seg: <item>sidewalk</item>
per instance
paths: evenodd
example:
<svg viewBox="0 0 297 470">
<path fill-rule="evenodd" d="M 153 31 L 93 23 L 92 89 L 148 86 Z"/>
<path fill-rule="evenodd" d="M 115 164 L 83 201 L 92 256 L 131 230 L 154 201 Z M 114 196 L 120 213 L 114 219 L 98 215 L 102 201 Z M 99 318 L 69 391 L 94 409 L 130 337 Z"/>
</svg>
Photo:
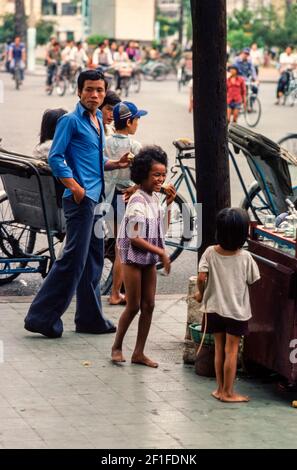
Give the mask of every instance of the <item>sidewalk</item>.
<svg viewBox="0 0 297 470">
<path fill-rule="evenodd" d="M 115 367 L 109 360 L 113 335 L 92 336 L 74 333 L 73 319 L 74 303 L 64 317 L 65 331 L 62 339 L 51 340 L 23 331 L 23 320 L 31 298 L 0 298 L 0 336 L 4 349 L 4 361 L 0 366 L 0 448 L 172 448 L 296 448 L 296 410 L 290 407 L 290 400 L 281 399 L 275 392 L 275 386 L 258 381 L 238 380 L 239 391 L 251 395 L 252 401 L 247 404 L 224 404 L 209 396 L 215 385 L 213 379 L 198 377 L 191 366 L 183 366 L 182 351 L 186 317 L 186 304 L 181 295 L 157 297 L 155 314 L 146 352 L 161 363 L 158 370 L 127 364 Z M 125 349 L 126 356 L 129 360 L 135 340 L 136 320 L 128 334 Z M 116 322 L 121 312 L 121 307 L 110 307 L 104 298 L 103 302 L 105 314 Z"/>
<path fill-rule="evenodd" d="M 279 78 L 279 72 L 275 67 L 263 68 L 265 67 L 260 67 L 259 72 L 259 79 L 260 83 L 277 83 Z"/>
</svg>

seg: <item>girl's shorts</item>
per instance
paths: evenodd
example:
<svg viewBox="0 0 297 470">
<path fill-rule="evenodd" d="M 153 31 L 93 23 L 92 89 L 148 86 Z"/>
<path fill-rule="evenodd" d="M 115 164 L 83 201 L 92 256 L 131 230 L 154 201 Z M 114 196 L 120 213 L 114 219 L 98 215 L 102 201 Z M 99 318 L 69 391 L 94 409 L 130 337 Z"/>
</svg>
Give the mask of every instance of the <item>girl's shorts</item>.
<svg viewBox="0 0 297 470">
<path fill-rule="evenodd" d="M 230 318 L 224 317 L 216 313 L 207 313 L 207 325 L 206 332 L 211 334 L 216 333 L 221 333 L 223 332 L 235 336 L 244 336 L 248 334 L 248 321 L 243 321 L 237 320 Z M 205 313 L 204 315 L 202 325 L 202 331 L 204 331 L 205 319 Z"/>
<path fill-rule="evenodd" d="M 231 110 L 237 109 L 241 109 L 242 103 L 237 102 L 233 101 L 232 101 L 228 104 L 228 108 L 233 109 Z"/>
</svg>

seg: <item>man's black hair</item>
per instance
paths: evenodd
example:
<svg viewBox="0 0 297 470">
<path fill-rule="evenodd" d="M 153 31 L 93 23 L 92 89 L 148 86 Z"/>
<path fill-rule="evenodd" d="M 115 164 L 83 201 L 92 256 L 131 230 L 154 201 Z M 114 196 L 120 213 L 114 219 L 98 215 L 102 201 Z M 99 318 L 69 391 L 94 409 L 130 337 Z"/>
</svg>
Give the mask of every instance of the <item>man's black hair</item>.
<svg viewBox="0 0 297 470">
<path fill-rule="evenodd" d="M 162 150 L 162 148 L 158 146 L 147 146 L 142 148 L 139 152 L 135 157 L 131 166 L 131 178 L 136 184 L 140 184 L 148 178 L 151 168 L 154 163 L 158 163 L 163 164 L 167 169 L 168 161 L 166 152 Z"/>
<path fill-rule="evenodd" d="M 245 210 L 238 208 L 226 208 L 221 210 L 217 216 L 216 236 L 217 242 L 224 250 L 234 251 L 243 247 L 248 235 L 249 223 L 249 218 L 248 214 Z"/>
<path fill-rule="evenodd" d="M 104 75 L 101 71 L 97 70 L 87 70 L 85 71 L 84 71 L 79 74 L 77 83 L 79 92 L 80 91 L 82 91 L 84 86 L 85 81 L 90 80 L 92 81 L 103 80 L 105 84 L 105 90 L 107 90 L 108 84 L 107 80 L 106 80 Z"/>
</svg>

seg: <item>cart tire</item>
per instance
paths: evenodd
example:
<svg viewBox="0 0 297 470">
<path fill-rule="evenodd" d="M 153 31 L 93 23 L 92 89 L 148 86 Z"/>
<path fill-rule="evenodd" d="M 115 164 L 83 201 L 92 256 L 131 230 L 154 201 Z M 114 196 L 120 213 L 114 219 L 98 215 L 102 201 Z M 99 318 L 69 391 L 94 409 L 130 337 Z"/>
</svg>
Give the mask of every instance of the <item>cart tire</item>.
<svg viewBox="0 0 297 470">
<path fill-rule="evenodd" d="M 240 203 L 240 207 L 248 212 L 250 216 L 251 220 L 255 220 L 263 225 L 264 217 L 268 214 L 273 214 L 269 207 L 264 197 L 261 193 L 262 191 L 257 181 L 254 181 L 248 189 L 248 194 L 249 198 L 245 196 Z M 251 205 L 255 208 L 256 215 L 252 212 Z"/>
<path fill-rule="evenodd" d="M 16 257 L 25 256 L 33 253 L 36 240 L 36 232 L 28 227 L 19 225 L 13 226 L 13 220 L 11 219 L 12 215 L 7 196 L 5 192 L 0 193 L 0 257 L 9 259 Z M 11 282 L 18 277 L 20 273 L 16 273 L 10 275 L 0 274 L 0 286 Z M 25 245 L 21 247 L 19 243 L 25 233 Z M 27 263 L 20 263 L 18 267 L 25 267 Z M 8 228 L 10 227 L 14 227 L 14 232 Z M 5 219 L 10 220 L 10 222 L 4 223 Z M 21 248 L 22 253 L 19 252 Z M 3 269 L 1 264 L 0 268 Z M 6 203 L 6 209 L 4 206 Z"/>
</svg>

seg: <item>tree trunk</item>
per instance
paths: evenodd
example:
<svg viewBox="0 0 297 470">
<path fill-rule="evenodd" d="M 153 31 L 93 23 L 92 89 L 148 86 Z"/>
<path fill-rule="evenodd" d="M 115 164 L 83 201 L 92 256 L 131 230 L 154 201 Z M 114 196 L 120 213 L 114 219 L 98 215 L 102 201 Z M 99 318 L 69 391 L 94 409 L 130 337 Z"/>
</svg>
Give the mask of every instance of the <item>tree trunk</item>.
<svg viewBox="0 0 297 470">
<path fill-rule="evenodd" d="M 285 0 L 286 6 L 286 13 L 288 14 L 290 12 L 292 5 L 293 1 L 292 3 L 292 0 Z"/>
<path fill-rule="evenodd" d="M 193 86 L 194 106 L 194 128 L 196 161 L 197 201 L 203 204 L 202 244 L 199 251 L 199 256 L 211 244 L 215 244 L 216 215 L 221 209 L 230 206 L 230 184 L 227 135 L 226 102 L 226 0 L 211 0 L 203 1 L 191 0 L 193 28 L 193 72 L 194 82 Z"/>
<path fill-rule="evenodd" d="M 24 0 L 15 0 L 15 36 L 20 36 L 22 40 L 22 41 L 26 41 L 26 37 L 27 29 L 26 22 L 25 7 Z"/>
<path fill-rule="evenodd" d="M 179 44 L 182 45 L 183 43 L 183 37 L 184 19 L 184 0 L 180 0 L 180 16 L 179 33 Z"/>
</svg>

